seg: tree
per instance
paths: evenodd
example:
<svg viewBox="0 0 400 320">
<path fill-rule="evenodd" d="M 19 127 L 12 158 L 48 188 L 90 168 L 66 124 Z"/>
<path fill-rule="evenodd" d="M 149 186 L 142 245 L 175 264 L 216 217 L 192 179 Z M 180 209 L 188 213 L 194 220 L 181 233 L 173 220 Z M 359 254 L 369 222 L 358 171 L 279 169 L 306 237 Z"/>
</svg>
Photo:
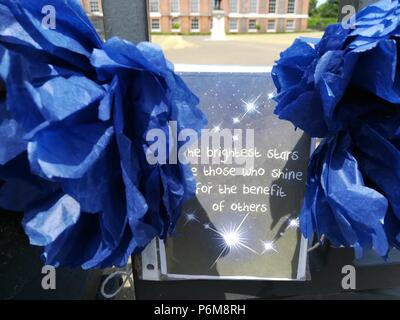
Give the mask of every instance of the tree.
<svg viewBox="0 0 400 320">
<path fill-rule="evenodd" d="M 316 8 L 317 10 L 317 4 L 318 0 L 310 0 L 309 3 L 309 7 L 308 14 L 310 17 L 316 15 L 317 11 Z"/>
<path fill-rule="evenodd" d="M 318 13 L 319 11 L 321 17 L 324 18 L 337 18 L 339 15 L 339 0 L 329 0 L 319 6 L 318 7 Z"/>
</svg>

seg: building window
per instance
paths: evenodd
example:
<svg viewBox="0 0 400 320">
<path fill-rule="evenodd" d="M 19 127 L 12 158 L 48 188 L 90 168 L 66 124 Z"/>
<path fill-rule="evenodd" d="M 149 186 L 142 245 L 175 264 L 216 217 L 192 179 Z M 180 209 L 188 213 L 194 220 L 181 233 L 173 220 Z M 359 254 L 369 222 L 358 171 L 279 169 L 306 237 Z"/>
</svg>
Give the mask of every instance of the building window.
<svg viewBox="0 0 400 320">
<path fill-rule="evenodd" d="M 288 13 L 293 13 L 291 14 L 295 13 L 295 0 L 288 0 L 287 14 Z"/>
<path fill-rule="evenodd" d="M 238 32 L 238 19 L 230 19 L 229 22 L 229 31 L 232 32 Z"/>
<path fill-rule="evenodd" d="M 254 31 L 258 30 L 256 28 L 257 23 L 256 25 L 256 20 L 254 19 L 250 19 L 249 22 L 249 31 Z"/>
<path fill-rule="evenodd" d="M 152 19 L 151 22 L 151 31 L 155 32 L 159 32 L 160 30 L 160 19 Z"/>
<path fill-rule="evenodd" d="M 249 12 L 252 13 L 257 13 L 257 10 L 258 0 L 250 0 L 250 5 Z"/>
<path fill-rule="evenodd" d="M 295 25 L 294 20 L 287 20 L 286 23 L 286 30 L 289 31 L 293 31 L 295 29 Z"/>
<path fill-rule="evenodd" d="M 171 13 L 179 13 L 180 9 L 179 6 L 179 0 L 171 0 Z"/>
<path fill-rule="evenodd" d="M 237 13 L 238 11 L 238 0 L 230 0 L 229 3 L 229 9 L 231 13 Z"/>
<path fill-rule="evenodd" d="M 194 13 L 199 13 L 200 11 L 200 1 L 198 0 L 191 0 L 191 12 Z"/>
<path fill-rule="evenodd" d="M 268 20 L 267 27 L 267 31 L 276 31 L 276 20 Z"/>
<path fill-rule="evenodd" d="M 199 24 L 199 20 L 198 18 L 194 18 L 192 19 L 191 20 L 191 31 L 192 31 L 196 32 L 200 30 Z"/>
<path fill-rule="evenodd" d="M 159 7 L 159 0 L 150 0 L 150 12 L 152 13 L 156 13 L 160 12 Z"/>
<path fill-rule="evenodd" d="M 98 0 L 90 0 L 90 12 L 95 13 L 96 13 L 100 11 L 99 9 L 99 5 Z"/>
<path fill-rule="evenodd" d="M 102 21 L 98 19 L 95 19 L 91 20 L 91 21 L 93 25 L 97 31 L 102 31 L 103 28 Z"/>
<path fill-rule="evenodd" d="M 171 21 L 171 28 L 173 32 L 179 32 L 180 30 L 180 22 L 179 18 L 173 18 Z"/>
<path fill-rule="evenodd" d="M 269 0 L 268 11 L 268 13 L 276 13 L 276 0 Z"/>
</svg>

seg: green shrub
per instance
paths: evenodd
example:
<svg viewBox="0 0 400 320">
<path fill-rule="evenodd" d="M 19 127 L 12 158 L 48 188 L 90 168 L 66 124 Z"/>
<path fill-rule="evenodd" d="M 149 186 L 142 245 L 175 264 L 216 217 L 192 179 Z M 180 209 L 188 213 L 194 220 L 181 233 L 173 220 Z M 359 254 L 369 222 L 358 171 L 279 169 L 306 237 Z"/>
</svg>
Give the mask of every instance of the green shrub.
<svg viewBox="0 0 400 320">
<path fill-rule="evenodd" d="M 319 16 L 313 16 L 315 17 L 310 17 L 308 20 L 308 28 L 311 29 L 321 30 L 325 30 L 328 25 L 332 24 L 337 23 L 337 18 L 322 18 Z"/>
</svg>

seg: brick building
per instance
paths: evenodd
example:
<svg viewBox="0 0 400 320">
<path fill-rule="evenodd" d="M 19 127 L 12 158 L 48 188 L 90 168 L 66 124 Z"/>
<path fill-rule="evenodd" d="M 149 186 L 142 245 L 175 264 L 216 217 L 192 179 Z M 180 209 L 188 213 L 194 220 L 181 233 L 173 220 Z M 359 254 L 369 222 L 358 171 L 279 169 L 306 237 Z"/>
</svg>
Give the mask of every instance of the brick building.
<svg viewBox="0 0 400 320">
<path fill-rule="evenodd" d="M 301 31 L 307 28 L 309 0 L 222 0 L 221 7 L 225 12 L 225 30 L 232 33 L 239 32 L 265 32 L 288 31 Z M 212 12 L 214 4 L 214 0 L 149 0 L 150 25 L 152 32 L 180 32 L 184 33 L 195 32 L 210 32 L 212 25 Z"/>
<path fill-rule="evenodd" d="M 80 0 L 83 7 L 96 29 L 99 34 L 104 38 L 105 34 L 104 33 L 104 28 L 103 15 L 102 4 L 101 0 Z"/>
<path fill-rule="evenodd" d="M 225 13 L 225 31 L 228 33 L 247 32 L 260 32 L 301 31 L 307 28 L 309 0 L 222 0 L 221 5 L 222 9 Z M 212 25 L 212 13 L 214 4 L 214 0 L 149 0 L 150 31 L 155 32 L 174 32 L 191 33 L 202 32 L 207 33 L 211 31 Z M 81 0 L 82 5 L 99 33 L 104 37 L 104 29 L 102 5 L 101 0 Z"/>
</svg>

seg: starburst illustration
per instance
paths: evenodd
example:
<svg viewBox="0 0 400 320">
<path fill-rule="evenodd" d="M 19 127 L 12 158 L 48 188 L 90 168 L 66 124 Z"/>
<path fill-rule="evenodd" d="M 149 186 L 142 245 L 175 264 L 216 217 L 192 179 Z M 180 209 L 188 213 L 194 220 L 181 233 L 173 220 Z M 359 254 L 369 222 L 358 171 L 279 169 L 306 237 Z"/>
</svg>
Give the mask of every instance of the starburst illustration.
<svg viewBox="0 0 400 320">
<path fill-rule="evenodd" d="M 206 229 L 206 230 L 211 228 L 211 227 L 210 223 L 207 223 L 203 224 L 204 229 Z"/>
<path fill-rule="evenodd" d="M 219 133 L 221 131 L 221 127 L 222 123 L 218 123 L 220 124 L 215 125 L 212 130 L 214 133 Z"/>
<path fill-rule="evenodd" d="M 276 248 L 275 243 L 274 241 L 261 241 L 263 245 L 263 250 L 262 254 L 264 254 L 268 252 L 273 251 L 277 253 L 278 252 Z"/>
<path fill-rule="evenodd" d="M 268 95 L 268 99 L 273 99 L 275 96 L 274 92 L 270 92 Z"/>
<path fill-rule="evenodd" d="M 199 222 L 198 217 L 197 219 L 196 213 L 194 210 L 193 212 L 189 212 L 185 213 L 185 220 L 186 220 L 184 225 L 186 225 L 193 222 Z"/>
<path fill-rule="evenodd" d="M 245 231 L 243 225 L 250 213 L 248 213 L 237 226 L 231 223 L 229 226 L 222 226 L 220 231 L 215 229 L 209 224 L 203 224 L 204 228 L 212 231 L 217 234 L 217 238 L 221 241 L 221 252 L 210 267 L 211 268 L 216 264 L 223 254 L 228 252 L 231 250 L 237 250 L 244 249 L 248 250 L 253 253 L 258 255 L 259 253 L 247 245 L 247 240 L 245 237 Z"/>
<path fill-rule="evenodd" d="M 289 219 L 287 227 L 287 229 L 297 229 L 299 226 L 299 218 L 295 218 L 293 219 Z"/>
<path fill-rule="evenodd" d="M 242 99 L 240 100 L 244 103 L 245 107 L 245 112 L 242 116 L 241 119 L 242 119 L 248 114 L 256 113 L 261 114 L 261 112 L 257 109 L 261 106 L 257 105 L 257 102 L 261 96 L 261 93 L 257 98 L 252 101 L 246 101 Z"/>
<path fill-rule="evenodd" d="M 240 123 L 240 119 L 237 117 L 233 117 L 232 120 L 233 124 L 237 124 Z"/>
<path fill-rule="evenodd" d="M 246 116 L 246 115 L 256 113 L 261 114 L 261 113 L 258 109 L 262 106 L 257 103 L 260 98 L 262 95 L 263 94 L 259 94 L 254 100 L 248 101 L 241 99 L 241 100 L 244 105 L 244 113 L 238 117 L 233 117 L 232 120 L 233 124 L 237 124 L 241 122 Z"/>
<path fill-rule="evenodd" d="M 276 242 L 285 235 L 286 231 L 290 229 L 295 229 L 299 228 L 299 218 L 297 217 L 293 217 L 293 215 L 290 215 L 286 217 L 286 218 L 273 240 L 263 241 L 261 241 L 263 248 L 262 254 L 273 251 L 277 253 L 279 252 L 276 248 Z"/>
</svg>

